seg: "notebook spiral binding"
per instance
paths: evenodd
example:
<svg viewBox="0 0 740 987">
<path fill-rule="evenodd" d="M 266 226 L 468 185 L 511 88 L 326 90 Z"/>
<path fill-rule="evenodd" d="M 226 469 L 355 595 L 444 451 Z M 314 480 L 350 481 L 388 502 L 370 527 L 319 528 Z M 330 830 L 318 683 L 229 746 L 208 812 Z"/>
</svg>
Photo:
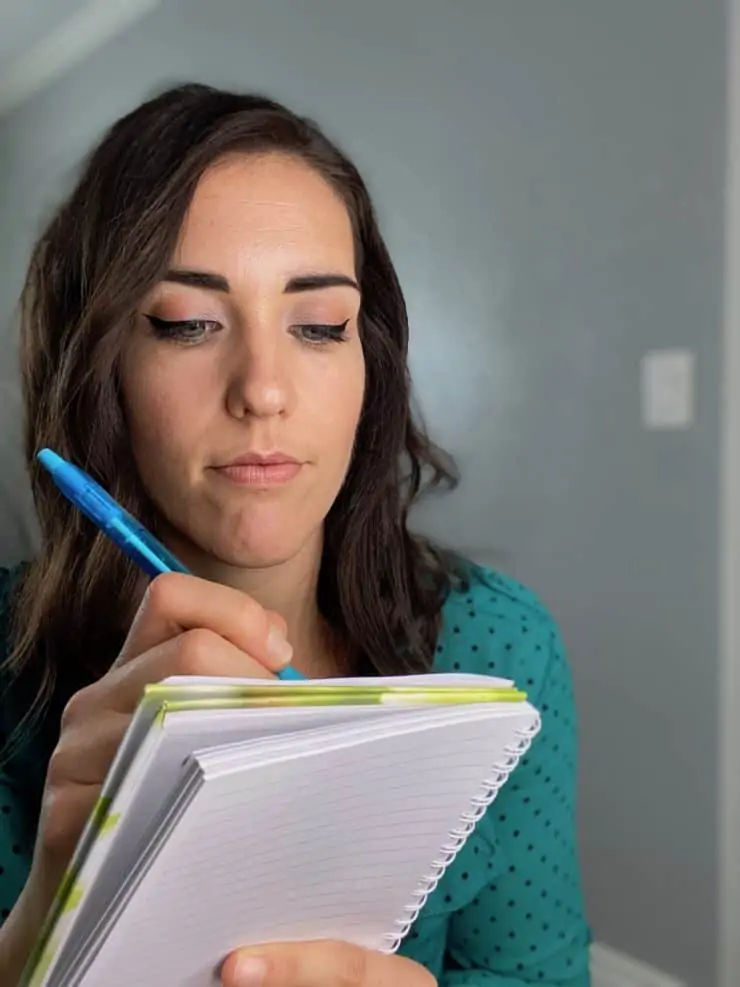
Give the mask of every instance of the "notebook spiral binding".
<svg viewBox="0 0 740 987">
<path fill-rule="evenodd" d="M 515 744 L 506 746 L 504 750 L 506 757 L 504 763 L 493 764 L 493 775 L 482 783 L 480 794 L 471 799 L 470 808 L 461 815 L 458 826 L 451 830 L 447 840 L 440 849 L 439 855 L 431 864 L 430 872 L 423 877 L 418 887 L 413 893 L 409 904 L 404 907 L 404 916 L 395 920 L 393 930 L 383 936 L 384 945 L 383 952 L 395 953 L 415 922 L 424 906 L 448 868 L 452 863 L 512 772 L 526 753 L 540 729 L 541 722 L 539 717 L 530 728 L 517 730 L 518 739 Z"/>
</svg>

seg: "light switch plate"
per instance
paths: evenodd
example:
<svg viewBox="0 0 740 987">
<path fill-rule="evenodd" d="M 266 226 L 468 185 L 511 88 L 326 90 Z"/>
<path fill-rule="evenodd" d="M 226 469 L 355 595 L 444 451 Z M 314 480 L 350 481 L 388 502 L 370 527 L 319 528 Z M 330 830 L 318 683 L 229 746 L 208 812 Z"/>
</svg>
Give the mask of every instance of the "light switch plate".
<svg viewBox="0 0 740 987">
<path fill-rule="evenodd" d="M 649 352 L 643 357 L 641 364 L 641 390 L 642 420 L 645 427 L 652 430 L 666 430 L 687 429 L 693 424 L 695 417 L 695 353 L 686 349 L 666 349 Z"/>
</svg>

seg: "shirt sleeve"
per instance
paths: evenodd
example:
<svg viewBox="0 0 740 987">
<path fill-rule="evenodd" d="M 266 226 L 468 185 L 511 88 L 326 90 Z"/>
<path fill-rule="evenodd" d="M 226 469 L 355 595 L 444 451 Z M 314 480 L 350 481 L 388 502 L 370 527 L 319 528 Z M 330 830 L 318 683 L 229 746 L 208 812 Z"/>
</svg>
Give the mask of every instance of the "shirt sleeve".
<svg viewBox="0 0 740 987">
<path fill-rule="evenodd" d="M 450 917 L 441 987 L 585 987 L 590 984 L 589 965 L 590 934 L 584 916 L 577 849 L 576 790 L 577 727 L 570 673 L 558 634 L 548 620 L 549 658 L 542 677 L 540 693 L 531 697 L 542 715 L 542 728 L 529 751 L 486 815 L 495 833 L 498 875 L 478 893 L 474 900 Z"/>
<path fill-rule="evenodd" d="M 32 845 L 27 824 L 27 807 L 17 780 L 21 776 L 17 770 L 13 752 L 13 745 L 16 740 L 13 712 L 17 703 L 11 677 L 7 670 L 9 601 L 14 579 L 14 571 L 0 568 L 0 926 L 5 921 L 20 895 L 28 877 L 32 854 Z"/>
<path fill-rule="evenodd" d="M 5 921 L 15 904 L 25 884 L 30 867 L 31 853 L 27 843 L 21 803 L 14 783 L 7 773 L 0 769 L 0 925 Z"/>
</svg>

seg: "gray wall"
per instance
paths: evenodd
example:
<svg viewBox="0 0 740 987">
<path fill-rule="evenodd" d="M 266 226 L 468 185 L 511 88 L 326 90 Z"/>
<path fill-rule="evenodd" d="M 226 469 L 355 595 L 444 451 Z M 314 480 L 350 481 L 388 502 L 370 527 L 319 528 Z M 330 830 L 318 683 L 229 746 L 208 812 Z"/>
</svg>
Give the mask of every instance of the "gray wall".
<svg viewBox="0 0 740 987">
<path fill-rule="evenodd" d="M 191 78 L 267 91 L 316 116 L 356 157 L 371 183 L 409 299 L 414 333 L 413 366 L 424 411 L 437 436 L 458 456 L 466 479 L 457 495 L 424 509 L 420 520 L 446 541 L 496 558 L 539 591 L 557 613 L 569 643 L 582 711 L 582 854 L 595 936 L 700 987 L 714 984 L 716 897 L 717 472 L 724 133 L 724 3 L 713 0 L 466 0 L 455 7 L 446 0 L 253 0 L 170 0 L 148 20 L 19 110 L 0 129 L 0 314 L 10 314 L 38 218 L 53 204 L 81 153 L 105 124 L 160 83 Z M 699 416 L 692 431 L 674 435 L 645 433 L 638 418 L 638 365 L 645 349 L 684 345 L 698 352 Z M 1 365 L 0 487 L 12 490 L 19 474 L 14 366 Z M 24 551 L 27 537 L 12 514 L 0 526 L 0 549 L 8 559 Z"/>
</svg>

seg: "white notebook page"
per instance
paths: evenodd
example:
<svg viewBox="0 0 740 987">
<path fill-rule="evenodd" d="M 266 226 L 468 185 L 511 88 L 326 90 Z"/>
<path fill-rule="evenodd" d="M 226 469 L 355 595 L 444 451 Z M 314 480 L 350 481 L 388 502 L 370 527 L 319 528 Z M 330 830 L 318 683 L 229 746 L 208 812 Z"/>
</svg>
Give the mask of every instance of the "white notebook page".
<svg viewBox="0 0 740 987">
<path fill-rule="evenodd" d="M 208 676 L 172 676 L 162 681 L 162 685 L 184 686 L 193 689 L 204 686 L 222 687 L 237 686 L 241 687 L 251 685 L 262 687 L 289 688 L 300 685 L 323 686 L 383 686 L 456 687 L 464 686 L 494 688 L 504 688 L 513 686 L 513 680 L 475 673 L 454 672 L 450 673 L 437 673 L 433 672 L 402 676 L 333 677 L 322 679 L 297 680 L 232 678 Z"/>
<path fill-rule="evenodd" d="M 326 726 L 332 724 L 398 716 L 403 711 L 396 707 L 371 706 L 365 707 L 322 707 L 181 711 L 168 713 L 161 728 L 156 728 L 135 760 L 130 775 L 111 807 L 111 814 L 122 814 L 119 822 L 101 835 L 91 849 L 78 877 L 78 887 L 84 890 L 84 896 L 76 910 L 63 916 L 58 932 L 71 938 L 70 945 L 57 958 L 60 973 L 66 971 L 76 938 L 88 936 L 119 885 L 121 876 L 132 869 L 143 838 L 169 799 L 170 792 L 182 774 L 184 761 L 193 751 L 211 746 Z M 145 762 L 138 771 L 139 758 Z M 50 980 L 53 967 L 47 972 Z"/>
<path fill-rule="evenodd" d="M 205 987 L 218 983 L 213 972 L 227 953 L 241 943 L 286 938 L 336 937 L 379 949 L 421 879 L 494 763 L 506 760 L 505 747 L 516 742 L 516 732 L 537 720 L 531 708 L 519 706 L 504 716 L 485 718 L 485 708 L 468 709 L 454 722 L 422 726 L 403 734 L 318 752 L 315 756 L 302 755 L 208 780 L 155 860 L 82 981 L 86 987 L 148 987 L 155 983 L 175 987 Z"/>
</svg>

